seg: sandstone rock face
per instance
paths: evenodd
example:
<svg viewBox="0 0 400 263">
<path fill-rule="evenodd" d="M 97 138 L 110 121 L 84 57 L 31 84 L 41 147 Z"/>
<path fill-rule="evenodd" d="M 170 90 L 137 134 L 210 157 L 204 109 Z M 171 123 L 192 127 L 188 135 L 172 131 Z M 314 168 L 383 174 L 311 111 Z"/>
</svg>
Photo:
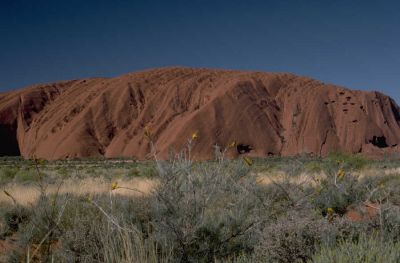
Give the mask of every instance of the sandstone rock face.
<svg viewBox="0 0 400 263">
<path fill-rule="evenodd" d="M 109 79 L 104 78 L 77 80 L 37 86 L 0 94 L 0 155 L 21 155 L 26 158 L 62 159 L 94 156 L 147 158 L 150 150 L 149 143 L 143 134 L 146 126 L 151 130 L 154 142 L 160 157 L 166 157 L 170 149 L 180 150 L 194 131 L 198 132 L 198 138 L 193 147 L 193 158 L 204 159 L 213 158 L 213 144 L 224 146 L 235 140 L 240 151 L 252 156 L 280 155 L 284 156 L 308 153 L 324 156 L 333 151 L 343 151 L 353 153 L 364 153 L 371 156 L 400 152 L 400 110 L 394 100 L 378 92 L 355 91 L 332 85 L 327 85 L 311 79 L 290 74 L 179 68 L 163 68 L 129 74 Z"/>
</svg>

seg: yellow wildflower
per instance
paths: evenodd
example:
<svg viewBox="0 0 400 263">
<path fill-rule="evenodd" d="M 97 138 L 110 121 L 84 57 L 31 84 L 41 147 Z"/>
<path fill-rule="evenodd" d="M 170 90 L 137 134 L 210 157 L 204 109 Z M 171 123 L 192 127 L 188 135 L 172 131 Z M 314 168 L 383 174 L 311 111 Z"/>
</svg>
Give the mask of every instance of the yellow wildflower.
<svg viewBox="0 0 400 263">
<path fill-rule="evenodd" d="M 253 165 L 253 161 L 248 157 L 243 157 L 244 162 L 249 166 L 252 166 Z"/>
<path fill-rule="evenodd" d="M 234 148 L 236 145 L 236 141 L 232 141 L 232 142 L 228 144 L 228 148 Z"/>
<path fill-rule="evenodd" d="M 111 186 L 111 190 L 117 190 L 115 189 L 119 188 L 118 183 L 117 182 L 113 182 Z"/>
<path fill-rule="evenodd" d="M 193 132 L 191 137 L 193 141 L 194 140 L 198 139 L 198 132 L 196 131 L 197 132 Z"/>
<path fill-rule="evenodd" d="M 45 164 L 45 160 L 44 159 L 34 158 L 34 160 L 33 160 L 36 166 L 37 165 L 44 165 Z"/>
<path fill-rule="evenodd" d="M 334 209 L 330 207 L 328 209 L 327 207 L 327 212 L 328 216 L 332 216 L 334 212 Z"/>
<path fill-rule="evenodd" d="M 345 175 L 345 171 L 342 169 L 340 169 L 337 174 L 338 179 L 342 179 Z"/>
<path fill-rule="evenodd" d="M 328 208 L 327 209 L 327 219 L 330 221 L 328 222 L 332 222 L 334 218 L 334 209 L 330 207 Z"/>
</svg>

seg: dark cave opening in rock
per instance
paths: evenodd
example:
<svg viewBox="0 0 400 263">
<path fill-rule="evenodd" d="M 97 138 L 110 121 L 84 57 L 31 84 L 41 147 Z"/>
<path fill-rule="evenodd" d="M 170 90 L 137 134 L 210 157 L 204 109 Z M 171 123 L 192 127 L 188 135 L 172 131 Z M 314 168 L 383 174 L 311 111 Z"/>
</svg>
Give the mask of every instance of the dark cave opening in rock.
<svg viewBox="0 0 400 263">
<path fill-rule="evenodd" d="M 16 136 L 16 131 L 10 127 L 5 125 L 0 125 L 0 142 L 1 140 L 0 147 L 0 156 L 20 156 L 20 151 L 18 143 Z"/>
<path fill-rule="evenodd" d="M 373 136 L 372 140 L 369 140 L 369 142 L 373 144 L 373 145 L 378 147 L 380 148 L 384 148 L 388 147 L 388 145 L 386 141 L 386 137 L 384 136 Z"/>
<path fill-rule="evenodd" d="M 248 153 L 249 152 L 253 149 L 252 146 L 243 144 L 238 144 L 236 148 L 237 148 L 237 152 L 240 154 Z"/>
</svg>

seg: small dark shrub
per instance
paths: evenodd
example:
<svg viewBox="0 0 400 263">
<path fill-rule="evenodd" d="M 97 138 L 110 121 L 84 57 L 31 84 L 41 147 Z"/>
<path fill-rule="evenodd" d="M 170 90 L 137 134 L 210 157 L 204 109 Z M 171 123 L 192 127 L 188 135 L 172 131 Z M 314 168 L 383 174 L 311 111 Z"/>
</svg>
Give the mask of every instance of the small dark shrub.
<svg viewBox="0 0 400 263">
<path fill-rule="evenodd" d="M 5 184 L 13 180 L 17 173 L 18 173 L 19 169 L 15 167 L 3 167 L 1 168 L 0 169 L 0 184 Z"/>
<path fill-rule="evenodd" d="M 4 206 L 1 212 L 2 214 L 3 230 L 1 234 L 0 232 L 0 238 L 4 238 L 12 234 L 17 232 L 22 225 L 27 223 L 30 219 L 31 215 L 30 211 L 26 208 L 18 205 L 15 205 L 11 206 Z"/>
<path fill-rule="evenodd" d="M 275 222 L 266 226 L 261 235 L 261 242 L 256 246 L 255 253 L 256 257 L 259 262 L 305 262 L 311 258 L 321 244 L 330 244 L 335 242 L 337 231 L 334 225 L 330 224 L 327 219 L 320 217 L 311 211 L 307 213 L 293 211 L 280 218 Z"/>
</svg>

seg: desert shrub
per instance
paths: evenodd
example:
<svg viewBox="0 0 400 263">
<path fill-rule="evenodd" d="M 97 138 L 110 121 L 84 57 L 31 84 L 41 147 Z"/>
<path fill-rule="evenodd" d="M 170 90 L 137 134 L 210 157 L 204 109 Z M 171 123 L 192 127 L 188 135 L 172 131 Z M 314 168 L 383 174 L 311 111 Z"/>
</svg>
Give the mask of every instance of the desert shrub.
<svg viewBox="0 0 400 263">
<path fill-rule="evenodd" d="M 57 173 L 63 178 L 68 178 L 70 175 L 70 173 L 67 167 L 58 167 L 57 169 Z"/>
<path fill-rule="evenodd" d="M 322 217 L 317 211 L 304 207 L 296 210 L 287 210 L 287 213 L 282 215 L 273 222 L 268 222 L 259 234 L 259 242 L 255 245 L 253 261 L 258 262 L 307 262 L 323 247 L 331 247 L 344 240 L 354 241 L 359 239 L 362 234 L 371 234 L 376 232 L 376 228 L 368 222 L 353 222 L 343 217 L 335 216 L 331 219 L 328 217 Z"/>
<path fill-rule="evenodd" d="M 149 237 L 149 210 L 146 199 L 135 199 L 119 197 L 95 196 L 92 201 L 84 197 L 56 196 L 49 195 L 41 198 L 37 204 L 31 208 L 32 215 L 29 221 L 19 230 L 19 246 L 23 248 L 31 248 L 30 256 L 32 260 L 38 260 L 45 262 L 50 259 L 59 262 L 148 262 L 141 259 L 147 257 L 168 256 L 162 251 L 156 250 L 157 246 L 155 241 Z M 9 262 L 19 262 L 27 257 L 27 249 L 10 254 Z M 130 261 L 133 257 L 138 260 Z M 132 251 L 126 251 L 129 247 Z"/>
<path fill-rule="evenodd" d="M 384 204 L 380 206 L 379 213 L 375 220 L 377 225 L 379 225 L 379 229 L 382 231 L 381 235 L 382 239 L 395 242 L 400 242 L 400 207 L 389 204 Z"/>
<path fill-rule="evenodd" d="M 240 161 L 225 162 L 223 160 L 198 167 L 194 167 L 191 161 L 181 154 L 177 159 L 161 164 L 159 187 L 156 189 L 153 202 L 153 226 L 157 240 L 171 244 L 174 252 L 175 260 L 179 262 L 210 262 L 214 260 L 241 254 L 251 249 L 254 241 L 252 232 L 261 220 L 258 215 L 261 209 L 260 200 L 255 194 L 257 191 L 254 177 L 248 175 L 249 169 Z"/>
<path fill-rule="evenodd" d="M 145 177 L 154 177 L 158 176 L 158 172 L 157 169 L 154 164 L 146 163 L 142 164 L 138 164 L 140 165 L 135 164 L 135 166 L 129 169 L 128 170 L 126 174 L 129 177 L 140 177 L 138 176 Z"/>
<path fill-rule="evenodd" d="M 284 161 L 280 166 L 279 170 L 280 170 L 286 175 L 290 177 L 292 177 L 300 175 L 304 170 L 304 165 L 306 162 L 306 160 L 303 160 L 299 158 L 300 159 L 287 159 L 285 163 Z"/>
<path fill-rule="evenodd" d="M 93 201 L 89 201 L 82 198 L 71 201 L 65 212 L 65 218 L 62 222 L 64 233 L 59 240 L 62 246 L 55 254 L 60 261 L 87 262 L 170 262 L 170 256 L 171 250 L 168 249 L 168 244 L 159 245 L 159 243 L 154 237 L 151 232 L 148 202 L 147 198 L 141 198 L 135 199 L 119 197 L 113 197 L 111 201 L 107 196 L 96 196 Z"/>
<path fill-rule="evenodd" d="M 91 168 L 87 168 L 85 172 L 85 173 L 89 175 L 94 176 L 96 175 L 96 169 L 93 167 L 89 167 Z"/>
<path fill-rule="evenodd" d="M 385 242 L 381 242 L 380 239 L 373 236 L 369 237 L 364 236 L 355 242 L 350 240 L 342 242 L 337 246 L 333 247 L 325 246 L 315 254 L 310 262 L 319 263 L 334 263 L 338 262 L 343 263 L 371 263 L 380 262 L 391 263 L 400 262 L 400 243 Z"/>
<path fill-rule="evenodd" d="M 278 168 L 278 165 L 276 159 L 272 158 L 256 158 L 254 161 L 254 166 L 252 169 L 257 172 L 260 173 L 264 173 L 271 172 Z"/>
<path fill-rule="evenodd" d="M 18 233 L 19 245 L 24 248 L 32 247 L 34 252 L 32 252 L 31 257 L 32 260 L 48 261 L 53 253 L 52 248 L 58 241 L 63 232 L 63 230 L 60 224 L 65 208 L 67 202 L 66 198 L 59 198 L 56 196 L 41 196 L 37 204 L 31 208 L 31 214 L 30 219 L 21 229 Z M 12 256 L 15 258 L 23 259 L 27 256 L 24 254 L 28 251 L 19 251 Z"/>
<path fill-rule="evenodd" d="M 0 217 L 1 215 L 0 224 L 1 226 L 0 231 L 0 238 L 3 239 L 17 232 L 21 226 L 22 225 L 28 222 L 31 216 L 31 215 L 30 211 L 26 208 L 22 206 L 18 205 L 2 205 L 0 211 Z"/>
<path fill-rule="evenodd" d="M 371 202 L 376 208 L 376 215 L 367 222 L 370 229 L 379 230 L 379 233 L 383 239 L 397 242 L 400 241 L 400 208 L 399 204 L 400 200 L 399 187 L 399 181 L 398 177 L 393 175 L 385 176 L 378 175 L 364 178 L 358 182 L 358 189 L 361 191 L 355 191 L 354 195 L 360 197 L 357 199 Z"/>
<path fill-rule="evenodd" d="M 324 170 L 323 163 L 319 161 L 310 161 L 304 165 L 304 170 L 309 173 L 319 173 L 323 171 Z"/>
<path fill-rule="evenodd" d="M 147 177 L 156 177 L 158 174 L 158 172 L 155 166 L 153 165 L 143 165 L 138 167 L 139 173 L 140 176 Z"/>
<path fill-rule="evenodd" d="M 399 162 L 400 158 L 400 154 L 398 153 L 395 153 L 391 154 L 384 154 L 383 159 L 375 160 L 370 160 L 371 166 L 372 167 L 379 170 L 381 169 L 394 168 L 399 168 L 400 164 Z"/>
<path fill-rule="evenodd" d="M 253 254 L 240 254 L 240 255 L 232 257 L 233 258 L 228 258 L 218 261 L 219 260 L 215 260 L 215 263 L 253 263 L 258 262 L 256 258 L 255 258 Z"/>
<path fill-rule="evenodd" d="M 288 210 L 289 211 L 295 208 L 297 209 L 300 208 L 310 210 L 314 210 L 314 205 L 311 200 L 315 193 L 315 189 L 311 186 L 307 185 L 308 184 L 307 179 L 301 183 L 291 180 L 292 178 L 288 175 L 281 175 L 275 181 L 273 177 L 268 178 L 272 181 L 265 185 L 260 186 L 261 190 L 258 194 L 258 196 L 263 196 L 264 200 L 268 200 L 268 203 L 265 209 L 268 210 L 268 214 L 269 218 L 276 219 L 281 216 L 286 214 Z"/>
<path fill-rule="evenodd" d="M 140 176 L 140 169 L 139 171 L 138 167 L 134 167 L 134 168 L 129 169 L 127 173 L 127 176 L 130 177 L 136 177 Z"/>
<path fill-rule="evenodd" d="M 328 170 L 332 167 L 334 167 L 339 163 L 341 164 L 342 168 L 346 170 L 347 171 L 358 171 L 362 169 L 367 166 L 368 162 L 365 158 L 360 155 L 350 154 L 338 152 L 334 153 L 332 153 L 325 159 L 326 167 Z"/>
<path fill-rule="evenodd" d="M 37 175 L 36 171 L 35 171 L 31 169 L 20 169 L 17 173 L 15 177 L 15 181 L 18 183 L 33 182 L 35 182 L 39 180 L 39 178 Z"/>
<path fill-rule="evenodd" d="M 337 180 L 331 177 L 325 178 L 321 181 L 321 184 L 317 186 L 316 192 L 315 196 L 313 200 L 315 206 L 324 214 L 325 214 L 329 207 L 337 214 L 342 215 L 345 213 L 348 206 L 354 203 L 365 201 L 366 195 L 366 189 L 359 183 L 357 178 L 350 174 L 346 174 L 341 178 L 337 178 Z"/>
<path fill-rule="evenodd" d="M 0 184 L 5 184 L 13 180 L 17 173 L 18 173 L 19 169 L 16 167 L 2 167 L 0 170 Z"/>
<path fill-rule="evenodd" d="M 128 227 L 124 230 L 120 230 L 115 228 L 107 231 L 103 231 L 98 235 L 101 237 L 102 245 L 102 252 L 104 256 L 103 262 L 113 262 L 117 263 L 122 262 L 128 263 L 133 262 L 139 262 L 160 263 L 173 262 L 172 250 L 168 249 L 169 244 L 159 244 L 159 242 L 150 237 L 145 238 L 143 234 L 136 230 L 134 226 L 125 225 L 123 226 Z M 160 247 L 164 248 L 161 251 Z"/>
<path fill-rule="evenodd" d="M 400 179 L 397 174 L 393 175 L 384 175 L 378 174 L 373 176 L 370 176 L 364 179 L 362 183 L 372 192 L 373 192 L 370 196 L 370 200 L 373 202 L 378 202 L 383 200 L 388 201 L 392 204 L 400 206 L 400 191 L 398 190 L 400 186 Z"/>
<path fill-rule="evenodd" d="M 330 244 L 336 241 L 338 231 L 334 225 L 329 223 L 327 219 L 323 218 L 312 211 L 290 211 L 285 215 L 281 216 L 276 222 L 267 225 L 263 230 L 261 234 L 261 242 L 255 247 L 255 256 L 259 262 L 305 262 L 310 259 L 321 244 Z"/>
<path fill-rule="evenodd" d="M 69 224 L 68 232 L 61 238 L 61 243 L 69 244 L 70 247 L 79 247 L 81 250 L 74 249 L 75 252 L 64 255 L 64 258 L 79 258 L 79 262 L 92 262 L 91 259 L 96 258 L 103 262 L 169 262 L 171 250 L 168 243 L 163 243 L 155 239 L 153 231 L 152 221 L 150 207 L 150 200 L 146 197 L 131 198 L 121 197 L 113 197 L 110 199 L 104 196 L 93 199 L 97 201 L 86 202 L 85 207 L 87 204 L 89 209 L 79 208 L 78 214 L 72 217 L 68 215 L 68 218 L 77 218 L 75 222 Z M 90 224 L 94 219 L 97 223 L 95 227 Z M 74 250 L 64 248 L 63 251 L 72 251 Z M 82 247 L 82 238 L 86 246 Z M 100 212 L 99 207 L 106 213 Z M 88 224 L 82 224 L 82 221 Z"/>
<path fill-rule="evenodd" d="M 100 233 L 105 230 L 103 225 L 107 224 L 103 215 L 99 212 L 97 208 L 90 204 L 87 200 L 83 199 L 74 198 L 69 201 L 66 207 L 60 226 L 62 233 L 59 237 L 61 248 L 57 251 L 55 253 L 60 262 L 65 262 L 69 259 L 73 262 L 85 262 L 102 261 L 103 257 Z"/>
</svg>

